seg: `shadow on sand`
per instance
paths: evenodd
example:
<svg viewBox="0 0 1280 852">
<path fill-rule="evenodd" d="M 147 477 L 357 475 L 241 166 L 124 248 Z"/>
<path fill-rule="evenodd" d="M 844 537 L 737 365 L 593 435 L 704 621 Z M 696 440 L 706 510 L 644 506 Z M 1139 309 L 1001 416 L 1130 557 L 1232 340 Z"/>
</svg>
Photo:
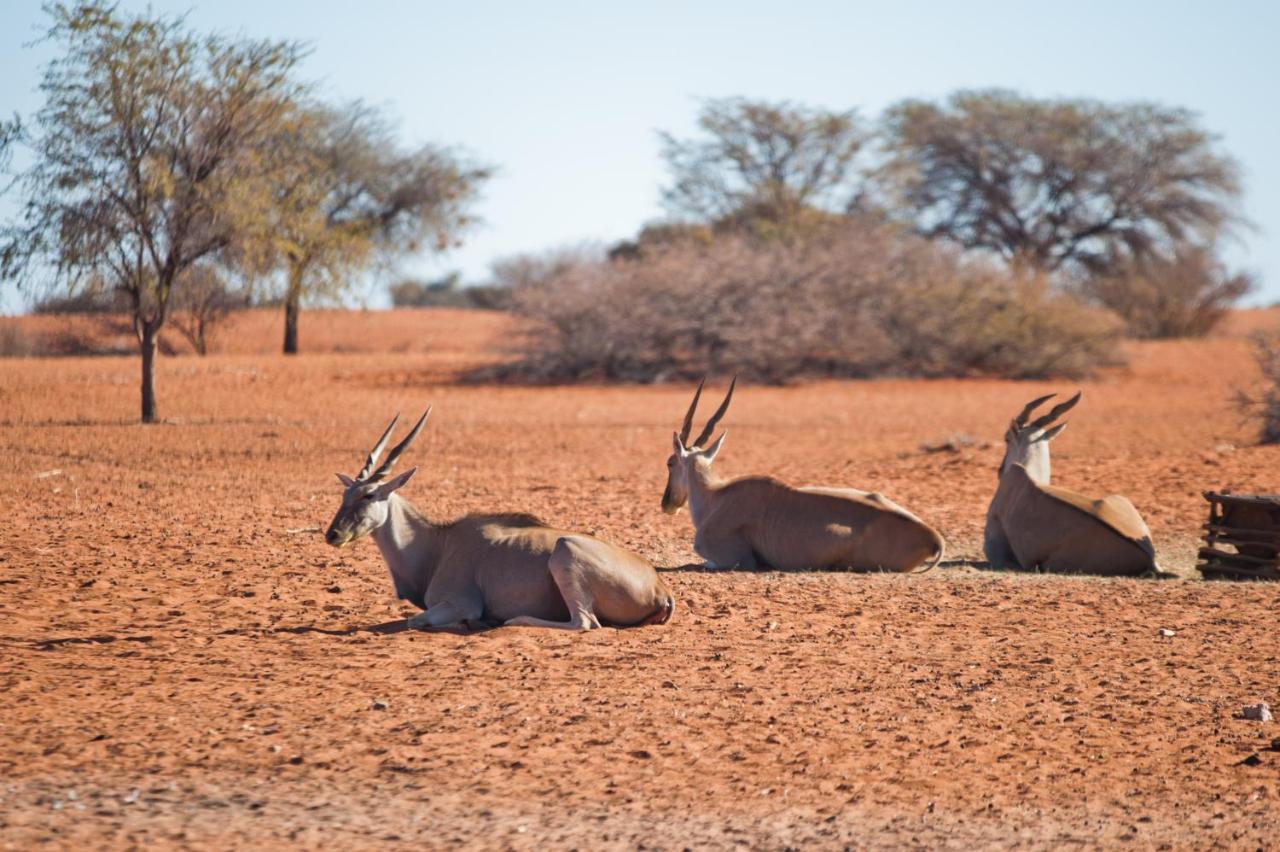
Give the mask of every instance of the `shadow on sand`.
<svg viewBox="0 0 1280 852">
<path fill-rule="evenodd" d="M 385 636 L 406 633 L 428 632 L 441 633 L 451 633 L 459 635 L 472 635 L 485 632 L 497 626 L 486 622 L 471 622 L 464 628 L 442 628 L 410 629 L 405 618 L 364 626 L 353 626 L 345 628 L 323 628 L 306 625 L 292 626 L 281 626 L 251 631 L 230 630 L 223 633 L 255 632 L 264 633 L 309 634 L 314 633 L 335 636 L 349 636 L 365 633 Z"/>
<path fill-rule="evenodd" d="M 881 574 L 902 573 L 908 575 L 914 573 L 929 573 L 933 570 L 943 570 L 963 568 L 972 568 L 980 570 L 991 570 L 987 562 L 961 559 L 943 560 L 936 568 L 921 572 L 892 572 L 873 569 L 847 568 L 814 568 L 780 569 L 761 563 L 759 568 L 747 570 L 736 567 L 710 568 L 701 563 L 691 563 L 675 566 L 655 568 L 660 573 L 737 574 L 781 573 L 786 574 Z"/>
</svg>

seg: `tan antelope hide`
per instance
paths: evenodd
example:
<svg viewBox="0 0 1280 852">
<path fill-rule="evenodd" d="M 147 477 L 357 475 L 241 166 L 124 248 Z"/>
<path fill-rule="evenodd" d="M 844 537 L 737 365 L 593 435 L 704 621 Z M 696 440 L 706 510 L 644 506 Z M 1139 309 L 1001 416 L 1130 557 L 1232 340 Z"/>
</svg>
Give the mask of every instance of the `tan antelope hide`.
<svg viewBox="0 0 1280 852">
<path fill-rule="evenodd" d="M 1081 397 L 1080 392 L 1035 420 L 1030 420 L 1033 410 L 1055 395 L 1051 394 L 1029 402 L 1013 421 L 1005 435 L 1006 452 L 999 470 L 999 484 L 988 510 L 983 548 L 991 567 L 1066 573 L 1131 576 L 1158 572 L 1150 531 L 1132 503 L 1124 496 L 1112 495 L 1097 501 L 1051 484 L 1049 442 L 1064 430 L 1066 422 L 1054 425 L 1058 418 L 1077 404 Z"/>
<path fill-rule="evenodd" d="M 593 537 L 551 528 L 526 514 L 474 514 L 444 523 L 429 518 L 397 493 L 416 472 L 416 467 L 388 479 L 395 461 L 420 432 L 430 412 L 429 408 L 406 438 L 394 447 L 380 466 L 374 467 L 397 422 L 394 418 L 355 478 L 337 474 L 345 489 L 341 505 L 324 538 L 337 548 L 371 534 L 388 566 L 397 596 L 425 610 L 407 620 L 413 628 L 468 627 L 477 623 L 538 626 L 583 630 L 604 625 L 622 627 L 667 622 L 675 608 L 672 593 L 650 564 L 638 555 Z"/>
<path fill-rule="evenodd" d="M 694 549 L 710 567 L 773 568 L 786 571 L 806 568 L 905 571 L 933 568 L 942 558 L 945 546 L 940 534 L 902 507 L 879 494 L 847 488 L 793 487 L 772 478 L 757 475 L 724 480 L 715 473 L 712 467 L 727 433 L 712 442 L 710 437 L 729 406 L 737 380 L 733 380 L 722 403 L 697 438 L 690 442 L 689 437 L 703 385 L 698 386 L 680 432 L 673 434 L 673 454 L 667 459 L 668 479 L 662 502 L 663 511 L 674 513 L 687 504 L 695 529 Z"/>
</svg>

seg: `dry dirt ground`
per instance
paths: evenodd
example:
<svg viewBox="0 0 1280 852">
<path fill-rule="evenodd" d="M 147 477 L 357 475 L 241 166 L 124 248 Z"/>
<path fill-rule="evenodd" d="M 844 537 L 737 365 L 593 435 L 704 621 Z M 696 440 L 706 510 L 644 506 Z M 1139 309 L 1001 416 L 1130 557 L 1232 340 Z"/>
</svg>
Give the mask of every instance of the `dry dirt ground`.
<svg viewBox="0 0 1280 852">
<path fill-rule="evenodd" d="M 329 353 L 271 356 L 279 325 L 269 314 L 242 317 L 221 355 L 162 359 L 158 380 L 164 425 L 136 426 L 136 358 L 0 359 L 0 502 L 5 507 L 0 572 L 0 846 L 433 848 L 984 847 L 1271 848 L 1280 831 L 1280 726 L 1237 719 L 1241 706 L 1263 700 L 1280 709 L 1277 585 L 1055 578 L 993 573 L 974 568 L 1005 422 L 1028 397 L 1072 385 L 991 381 L 833 382 L 741 390 L 729 415 L 723 473 L 768 472 L 791 481 L 874 487 L 912 508 L 948 535 L 949 563 L 925 576 L 703 572 L 695 564 L 689 518 L 659 513 L 665 458 L 689 388 L 524 388 L 458 385 L 450 376 L 488 358 L 513 331 L 502 316 L 424 312 L 305 315 L 302 341 Z M 405 495 L 440 519 L 483 509 L 520 509 L 630 545 L 666 570 L 679 602 L 668 626 L 583 634 L 500 628 L 471 636 L 397 631 L 405 615 L 372 543 L 333 552 L 319 537 L 340 497 L 334 471 L 353 472 L 390 414 L 430 403 L 437 414 L 405 462 L 423 466 Z M 1054 447 L 1056 480 L 1086 493 L 1127 492 L 1149 520 L 1163 564 L 1190 575 L 1205 488 L 1276 491 L 1280 449 L 1253 447 L 1225 397 L 1254 377 L 1241 329 L 1277 320 L 1260 314 L 1237 317 L 1228 333 L 1204 341 L 1133 346 L 1131 364 L 1083 384 L 1085 398 Z M 975 441 L 957 452 L 923 453 L 920 446 L 961 433 Z"/>
</svg>

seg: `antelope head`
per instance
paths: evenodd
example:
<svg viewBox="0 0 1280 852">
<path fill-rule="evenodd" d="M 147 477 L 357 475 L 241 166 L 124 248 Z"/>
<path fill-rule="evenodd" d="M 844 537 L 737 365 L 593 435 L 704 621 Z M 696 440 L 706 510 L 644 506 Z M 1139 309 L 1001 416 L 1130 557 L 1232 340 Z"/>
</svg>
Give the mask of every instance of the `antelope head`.
<svg viewBox="0 0 1280 852">
<path fill-rule="evenodd" d="M 416 472 L 416 467 L 388 479 L 391 469 L 402 453 L 414 440 L 422 429 L 431 411 L 430 406 L 406 437 L 390 451 L 385 461 L 378 465 L 378 460 L 396 425 L 399 415 L 395 416 L 373 449 L 369 452 L 364 465 L 354 478 L 338 473 L 337 477 L 344 487 L 342 502 L 325 535 L 326 542 L 336 547 L 342 547 L 376 530 L 386 522 L 389 514 L 388 498 L 411 479 Z"/>
<path fill-rule="evenodd" d="M 686 415 L 681 430 L 673 434 L 673 454 L 667 459 L 668 476 L 667 483 L 662 499 L 663 512 L 674 514 L 687 503 L 689 476 L 695 466 L 707 471 L 721 449 L 727 430 L 712 442 L 708 442 L 730 403 L 736 382 L 736 376 L 732 381 L 724 400 L 709 420 L 697 438 L 690 443 L 690 435 L 696 410 L 705 381 L 700 382 Z"/>
<path fill-rule="evenodd" d="M 1011 422 L 1005 434 L 1006 451 L 998 472 L 1001 476 L 1012 465 L 1021 464 L 1034 481 L 1047 484 L 1050 480 L 1050 457 L 1048 443 L 1065 429 L 1067 422 L 1055 424 L 1058 418 L 1074 407 L 1082 397 L 1079 390 L 1074 396 L 1056 405 L 1045 414 L 1033 420 L 1029 419 L 1036 408 L 1056 395 L 1051 394 L 1032 400 L 1023 409 Z"/>
</svg>

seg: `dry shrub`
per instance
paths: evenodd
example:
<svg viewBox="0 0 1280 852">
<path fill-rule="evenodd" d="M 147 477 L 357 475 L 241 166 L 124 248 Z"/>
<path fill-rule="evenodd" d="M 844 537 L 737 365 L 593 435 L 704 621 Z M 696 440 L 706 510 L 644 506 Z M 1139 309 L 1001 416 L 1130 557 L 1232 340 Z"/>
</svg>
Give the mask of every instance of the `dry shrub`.
<svg viewBox="0 0 1280 852">
<path fill-rule="evenodd" d="M 36 300 L 32 306 L 32 313 L 64 315 L 71 314 L 107 314 L 128 312 L 130 308 L 126 294 L 120 291 L 100 286 L 96 280 L 93 285 L 70 293 L 48 294 Z"/>
<path fill-rule="evenodd" d="M 1260 428 L 1260 444 L 1280 444 L 1280 334 L 1273 332 L 1255 332 L 1251 337 L 1255 359 L 1262 376 L 1262 386 L 1257 395 L 1237 389 L 1234 400 L 1237 408 L 1247 419 L 1257 421 Z"/>
<path fill-rule="evenodd" d="M 126 319 L 117 315 L 83 312 L 66 314 L 42 314 L 39 321 L 29 324 L 22 317 L 0 318 L 0 357 L 71 357 L 128 354 L 137 353 L 132 331 Z"/>
<path fill-rule="evenodd" d="M 734 372 L 759 381 L 778 382 L 802 376 L 946 376 L 991 375 L 1028 378 L 1056 375 L 1078 376 L 1114 359 L 1119 326 L 1115 319 L 1050 290 L 1042 279 L 1016 276 L 991 266 L 964 263 L 953 253 L 885 225 L 857 222 L 818 241 L 762 243 L 730 234 L 706 244 L 683 242 L 651 248 L 632 260 L 582 259 L 548 266 L 546 274 L 523 281 L 513 290 L 513 310 L 542 322 L 522 360 L 507 368 L 507 374 L 542 380 L 604 380 L 649 381 Z"/>
<path fill-rule="evenodd" d="M 38 342 L 19 325 L 15 322 L 0 318 L 0 357 L 6 358 L 17 357 L 27 357 L 40 354 Z"/>
<path fill-rule="evenodd" d="M 179 287 L 175 288 L 172 297 L 171 323 L 199 356 L 207 355 L 216 332 L 228 319 L 233 311 L 248 307 L 247 293 L 229 287 L 222 274 L 209 265 L 195 265 L 182 276 Z"/>
<path fill-rule="evenodd" d="M 898 342 L 897 361 L 907 374 L 933 377 L 986 375 L 1017 379 L 1086 376 L 1097 367 L 1120 363 L 1121 324 L 1113 315 L 1094 309 L 1053 288 L 1043 273 L 961 263 L 953 256 L 935 254 L 931 262 L 911 271 L 891 289 L 891 299 L 880 320 Z"/>
<path fill-rule="evenodd" d="M 502 310 L 510 293 L 507 288 L 495 285 L 461 285 L 459 273 L 452 273 L 444 278 L 434 281 L 422 281 L 414 279 L 403 279 L 388 287 L 393 307 L 445 307 L 484 310 Z"/>
<path fill-rule="evenodd" d="M 1084 295 L 1113 311 L 1124 320 L 1131 336 L 1147 339 L 1204 336 L 1220 322 L 1235 303 L 1253 289 L 1255 283 L 1249 275 L 1241 273 L 1232 274 L 1208 249 L 1194 247 L 1181 250 L 1173 258 L 1153 257 L 1130 265 L 1111 275 L 1101 275 L 1087 279 L 1080 287 Z"/>
</svg>

